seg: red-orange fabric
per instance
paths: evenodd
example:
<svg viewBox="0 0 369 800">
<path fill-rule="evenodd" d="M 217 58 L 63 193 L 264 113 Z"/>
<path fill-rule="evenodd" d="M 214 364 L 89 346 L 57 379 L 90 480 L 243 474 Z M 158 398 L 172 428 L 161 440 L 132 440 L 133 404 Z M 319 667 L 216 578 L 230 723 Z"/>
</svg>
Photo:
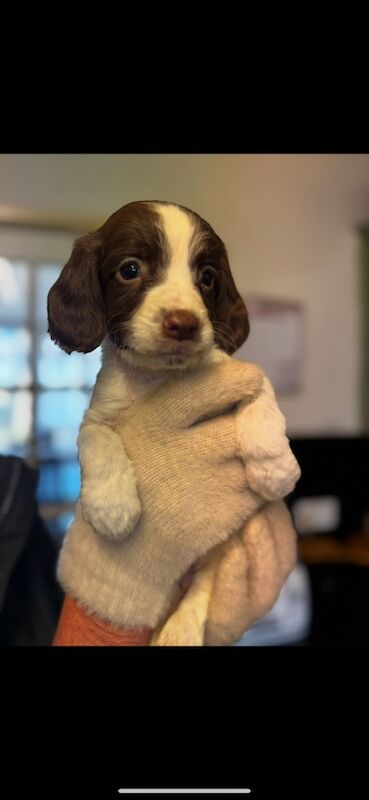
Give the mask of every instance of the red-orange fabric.
<svg viewBox="0 0 369 800">
<path fill-rule="evenodd" d="M 137 630 L 118 628 L 110 623 L 101 620 L 92 614 L 88 613 L 68 595 L 64 599 L 62 610 L 52 646 L 148 646 L 152 635 L 152 629 Z"/>
</svg>

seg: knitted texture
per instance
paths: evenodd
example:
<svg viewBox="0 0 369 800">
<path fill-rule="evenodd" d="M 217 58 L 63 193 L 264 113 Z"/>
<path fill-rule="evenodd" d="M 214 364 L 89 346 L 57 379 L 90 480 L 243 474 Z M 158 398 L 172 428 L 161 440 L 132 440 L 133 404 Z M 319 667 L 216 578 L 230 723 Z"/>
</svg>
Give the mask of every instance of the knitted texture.
<svg viewBox="0 0 369 800">
<path fill-rule="evenodd" d="M 75 519 L 66 535 L 58 567 L 58 576 L 64 590 L 86 607 L 105 619 L 117 624 L 130 627 L 154 627 L 165 615 L 172 601 L 176 583 L 197 559 L 241 529 L 246 520 L 265 502 L 248 488 L 236 428 L 234 410 L 241 401 L 252 401 L 258 396 L 263 380 L 263 372 L 255 365 L 228 359 L 209 368 L 182 374 L 161 386 L 123 415 L 115 427 L 121 436 L 126 451 L 134 466 L 142 507 L 142 515 L 133 532 L 123 541 L 110 541 L 98 535 L 83 519 L 78 505 Z"/>
</svg>

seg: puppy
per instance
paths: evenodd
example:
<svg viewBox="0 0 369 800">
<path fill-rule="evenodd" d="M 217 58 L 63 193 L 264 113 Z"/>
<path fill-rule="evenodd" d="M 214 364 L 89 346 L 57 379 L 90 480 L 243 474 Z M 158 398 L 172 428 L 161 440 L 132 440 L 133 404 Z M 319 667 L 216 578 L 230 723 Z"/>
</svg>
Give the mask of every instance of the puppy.
<svg viewBox="0 0 369 800">
<path fill-rule="evenodd" d="M 141 507 L 132 466 L 113 427 L 116 416 L 175 371 L 191 369 L 230 356 L 244 343 L 250 331 L 246 307 L 235 286 L 224 244 L 209 224 L 193 211 L 174 204 L 150 201 L 130 203 L 117 211 L 96 231 L 77 240 L 70 258 L 48 295 L 49 334 L 64 351 L 88 353 L 102 344 L 102 366 L 80 430 L 78 442 L 82 481 L 80 502 L 84 518 L 100 535 L 118 540 L 130 534 L 140 517 Z M 283 417 L 276 404 L 272 387 L 265 377 L 263 391 L 253 405 L 252 432 L 247 444 L 248 457 L 247 476 L 250 487 L 267 500 L 285 496 L 294 486 L 286 485 L 284 463 L 290 456 Z M 222 555 L 222 549 L 210 555 L 196 572 L 191 586 L 175 613 L 153 637 L 155 644 L 202 644 L 206 614 L 217 564 Z M 265 492 L 265 469 L 262 475 L 257 464 L 261 446 L 263 453 L 279 457 L 279 465 Z M 278 420 L 271 435 L 266 426 L 266 419 Z"/>
</svg>

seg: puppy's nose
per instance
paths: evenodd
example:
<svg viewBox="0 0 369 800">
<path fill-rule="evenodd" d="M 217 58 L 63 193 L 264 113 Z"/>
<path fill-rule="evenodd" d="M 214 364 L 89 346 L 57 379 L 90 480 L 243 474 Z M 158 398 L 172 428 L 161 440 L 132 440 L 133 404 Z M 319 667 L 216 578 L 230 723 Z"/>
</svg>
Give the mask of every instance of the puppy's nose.
<svg viewBox="0 0 369 800">
<path fill-rule="evenodd" d="M 169 311 L 163 321 L 163 329 L 166 336 L 178 340 L 194 339 L 199 329 L 199 319 L 191 312 L 185 310 Z"/>
</svg>

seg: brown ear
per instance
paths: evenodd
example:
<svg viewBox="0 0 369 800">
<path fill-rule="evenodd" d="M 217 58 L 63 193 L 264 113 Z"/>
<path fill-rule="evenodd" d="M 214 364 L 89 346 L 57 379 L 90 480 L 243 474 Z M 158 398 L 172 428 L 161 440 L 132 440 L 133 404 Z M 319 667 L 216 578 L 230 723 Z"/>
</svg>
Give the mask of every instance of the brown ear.
<svg viewBox="0 0 369 800">
<path fill-rule="evenodd" d="M 68 353 L 75 351 L 87 353 L 98 347 L 101 343 L 105 335 L 104 311 L 100 288 L 98 273 L 98 264 L 100 241 L 95 234 L 87 234 L 76 241 L 70 259 L 64 267 L 58 279 L 49 292 L 48 297 L 48 330 L 52 339 L 64 350 Z"/>
<path fill-rule="evenodd" d="M 247 339 L 249 332 L 249 322 L 247 310 L 245 304 L 236 288 L 229 266 L 227 264 L 227 268 L 221 278 L 221 283 L 218 290 L 215 307 L 215 340 L 219 347 L 230 355 L 234 353 Z"/>
</svg>

